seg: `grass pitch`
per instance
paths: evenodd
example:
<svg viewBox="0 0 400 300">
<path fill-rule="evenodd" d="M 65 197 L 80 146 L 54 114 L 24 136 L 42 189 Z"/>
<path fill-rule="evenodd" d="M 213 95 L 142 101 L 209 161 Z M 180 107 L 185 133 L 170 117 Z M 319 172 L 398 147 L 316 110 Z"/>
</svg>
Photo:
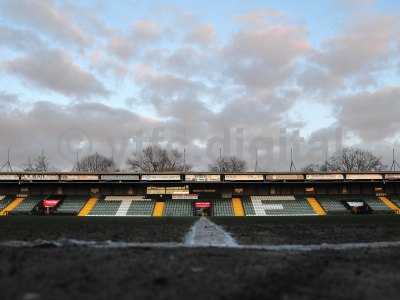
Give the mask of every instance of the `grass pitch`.
<svg viewBox="0 0 400 300">
<path fill-rule="evenodd" d="M 3 299 L 308 299 L 397 299 L 400 292 L 400 248 L 366 249 L 340 251 L 327 250 L 307 252 L 285 251 L 280 252 L 232 249 L 228 248 L 190 248 L 160 249 L 154 248 L 98 249 L 79 247 L 57 248 L 16 248 L 0 247 L 0 288 Z M 242 243 L 289 244 L 300 243 L 345 242 L 400 240 L 400 218 L 396 216 L 374 216 L 351 217 L 303 218 L 214 218 L 213 221 L 221 225 Z M 119 240 L 141 242 L 179 242 L 197 218 L 43 218 L 39 217 L 15 218 L 0 218 L 0 230 L 1 240 L 22 240 L 72 238 L 87 240 Z"/>
</svg>

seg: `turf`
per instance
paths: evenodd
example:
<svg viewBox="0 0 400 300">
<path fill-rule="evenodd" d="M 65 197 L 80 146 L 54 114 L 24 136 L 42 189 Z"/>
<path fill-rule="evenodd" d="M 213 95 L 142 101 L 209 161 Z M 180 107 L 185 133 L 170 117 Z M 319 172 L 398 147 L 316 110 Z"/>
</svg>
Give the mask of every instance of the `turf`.
<svg viewBox="0 0 400 300">
<path fill-rule="evenodd" d="M 397 299 L 400 291 L 400 276 L 397 263 L 400 259 L 400 253 L 397 249 L 350 251 L 343 252 L 337 251 L 303 252 L 299 253 L 247 251 L 228 249 L 98 249 L 77 248 L 67 249 L 0 249 L 1 278 L 0 283 L 2 299 L 201 299 L 380 299 Z"/>
<path fill-rule="evenodd" d="M 366 215 L 362 216 L 338 216 L 316 217 L 259 217 L 237 218 L 212 218 L 214 222 L 223 226 L 226 231 L 230 232 L 237 241 L 241 244 L 264 244 L 268 245 L 285 244 L 310 244 L 333 243 L 369 242 L 384 241 L 400 241 L 400 216 L 396 215 Z"/>
<path fill-rule="evenodd" d="M 0 218 L 0 241 L 15 240 L 23 240 L 27 241 L 39 239 L 51 240 L 64 239 L 66 238 L 73 239 L 103 241 L 108 240 L 116 241 L 139 242 L 180 242 L 195 220 L 195 218 L 144 218 L 98 217 L 25 217 L 20 216 L 16 217 L 10 217 Z"/>
<path fill-rule="evenodd" d="M 278 252 L 217 248 L 186 248 L 164 249 L 153 248 L 101 249 L 78 247 L 55 248 L 47 246 L 37 248 L 16 248 L 0 247 L 0 283 L 1 299 L 200 299 L 398 299 L 400 292 L 400 247 L 338 251 L 326 250 L 307 252 L 282 251 Z M 400 240 L 399 232 L 400 218 L 396 216 L 375 216 L 355 217 L 349 216 L 325 218 L 213 218 L 214 222 L 221 224 L 242 242 L 275 244 L 302 243 L 379 241 L 388 240 Z M 181 241 L 184 235 L 197 218 L 73 218 L 10 217 L 0 219 L 0 240 L 23 240 L 69 238 L 92 240 L 119 240 L 141 242 Z"/>
</svg>

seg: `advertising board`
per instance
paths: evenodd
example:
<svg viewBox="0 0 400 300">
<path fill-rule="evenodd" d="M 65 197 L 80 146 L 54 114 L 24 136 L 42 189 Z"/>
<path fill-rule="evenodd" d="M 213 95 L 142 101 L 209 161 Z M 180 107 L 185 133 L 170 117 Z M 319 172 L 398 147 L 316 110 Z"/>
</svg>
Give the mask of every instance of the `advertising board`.
<svg viewBox="0 0 400 300">
<path fill-rule="evenodd" d="M 177 174 L 158 174 L 160 175 L 154 174 L 143 174 L 141 178 L 142 181 L 179 181 L 181 180 L 181 176 Z"/>
<path fill-rule="evenodd" d="M 264 180 L 264 176 L 261 174 L 255 174 L 251 175 L 245 174 L 240 174 L 234 175 L 229 174 L 225 175 L 225 181 L 262 181 Z"/>
<path fill-rule="evenodd" d="M 343 174 L 307 174 L 306 176 L 306 180 L 343 180 L 344 178 Z"/>
<path fill-rule="evenodd" d="M 217 182 L 221 181 L 221 176 L 219 175 L 209 174 L 208 176 L 207 174 L 203 175 L 204 174 L 199 175 L 187 174 L 189 175 L 185 175 L 185 181 L 204 182 Z"/>
</svg>

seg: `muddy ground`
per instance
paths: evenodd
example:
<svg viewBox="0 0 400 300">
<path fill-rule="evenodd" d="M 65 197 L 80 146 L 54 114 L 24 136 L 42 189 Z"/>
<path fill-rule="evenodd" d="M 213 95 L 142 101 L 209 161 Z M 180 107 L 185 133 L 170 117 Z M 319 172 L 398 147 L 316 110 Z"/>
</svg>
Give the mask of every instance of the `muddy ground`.
<svg viewBox="0 0 400 300">
<path fill-rule="evenodd" d="M 308 252 L 266 251 L 208 248 L 195 248 L 157 249 L 153 248 L 99 249 L 77 247 L 59 248 L 54 247 L 22 248 L 0 247 L 0 283 L 1 299 L 206 299 L 398 299 L 400 294 L 400 248 L 370 249 L 335 251 L 329 250 Z M 112 218 L 91 219 L 63 218 L 10 218 L 0 219 L 0 230 L 1 240 L 16 239 L 30 240 L 47 236 L 102 240 L 157 241 L 179 241 L 195 219 L 178 218 L 172 219 L 123 219 L 117 221 Z M 375 236 L 373 240 L 399 240 L 399 221 L 393 218 L 347 219 L 336 219 L 326 220 L 303 218 L 272 220 L 246 218 L 241 220 L 221 219 L 217 221 L 233 231 L 241 241 L 259 241 L 274 244 L 278 241 L 287 244 L 303 236 L 302 241 L 318 241 L 333 242 L 342 241 L 341 235 L 346 236 L 345 241 L 358 242 L 357 237 L 365 241 L 368 231 Z M 334 234 L 334 238 L 325 238 L 326 233 Z M 265 234 L 272 236 L 272 242 L 267 238 Z M 360 233 L 354 236 L 353 229 Z M 284 234 L 286 228 L 291 234 Z"/>
<path fill-rule="evenodd" d="M 195 220 L 195 218 L 145 218 L 97 217 L 49 217 L 27 216 L 12 217 L 0 218 L 0 241 L 15 240 L 22 240 L 29 241 L 37 239 L 43 239 L 52 240 L 69 238 L 73 239 L 103 241 L 105 240 L 135 242 L 180 242 Z"/>
<path fill-rule="evenodd" d="M 216 223 L 223 226 L 224 229 L 232 234 L 234 238 L 242 244 L 266 244 L 270 245 L 283 244 L 310 244 L 333 243 L 369 242 L 384 241 L 400 241 L 400 216 L 396 215 L 365 215 L 363 216 L 338 216 L 316 217 L 270 217 L 226 218 L 213 218 L 212 220 Z"/>
</svg>

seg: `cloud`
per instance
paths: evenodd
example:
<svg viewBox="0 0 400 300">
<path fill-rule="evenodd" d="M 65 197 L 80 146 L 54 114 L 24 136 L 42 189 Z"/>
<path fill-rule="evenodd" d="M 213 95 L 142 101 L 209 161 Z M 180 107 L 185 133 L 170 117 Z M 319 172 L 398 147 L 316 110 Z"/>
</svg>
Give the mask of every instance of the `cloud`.
<svg viewBox="0 0 400 300">
<path fill-rule="evenodd" d="M 346 142 L 372 145 L 394 139 L 399 125 L 394 112 L 399 110 L 397 103 L 398 87 L 388 87 L 388 81 L 395 85 L 398 76 L 400 29 L 398 18 L 386 12 L 364 9 L 358 10 L 355 6 L 366 1 L 354 0 L 351 6 L 342 6 L 343 24 L 327 37 L 319 30 L 298 22 L 279 11 L 261 9 L 236 16 L 222 28 L 201 17 L 176 8 L 152 6 L 152 17 L 139 20 L 130 18 L 127 26 L 115 21 L 115 11 L 108 2 L 76 4 L 72 1 L 45 0 L 41 1 L 7 1 L 1 3 L 0 47 L 5 54 L 0 66 L 8 74 L 22 80 L 25 84 L 18 93 L 0 92 L 0 106 L 5 117 L 3 135 L 7 144 L 35 153 L 35 141 L 41 141 L 46 151 L 57 157 L 60 151 L 55 141 L 72 134 L 76 146 L 93 144 L 93 150 L 109 154 L 114 140 L 128 142 L 137 131 L 148 130 L 144 135 L 153 136 L 152 128 L 156 128 L 166 144 L 186 148 L 188 156 L 198 168 L 204 169 L 209 161 L 208 144 L 217 141 L 210 152 L 214 155 L 227 140 L 226 135 L 230 131 L 230 153 L 244 156 L 250 163 L 254 163 L 254 149 L 259 149 L 259 168 L 286 169 L 288 165 L 288 156 L 271 157 L 268 148 L 273 139 L 273 150 L 277 152 L 281 128 L 288 132 L 287 144 L 301 144 L 303 154 L 296 150 L 298 162 L 320 161 L 325 152 L 317 143 L 328 135 L 330 144 L 335 142 L 336 128 L 344 127 Z M 335 106 L 332 127 L 319 129 L 318 121 L 307 122 L 321 111 L 320 106 Z M 31 88 L 44 99 L 50 99 L 46 92 L 56 92 L 74 101 L 65 106 L 47 102 L 36 102 L 29 98 Z M 109 87 L 128 109 L 113 108 L 114 104 L 104 105 L 88 101 L 98 98 L 102 100 L 110 95 Z M 307 131 L 308 138 L 295 133 L 302 130 Z M 244 145 L 241 153 L 237 149 L 240 142 Z M 126 16 L 118 16 L 119 20 L 126 20 Z M 21 151 L 18 155 L 22 159 L 25 154 Z M 92 141 L 79 142 L 79 138 Z M 153 119 L 142 117 L 151 115 Z"/>
<path fill-rule="evenodd" d="M 136 55 L 139 51 L 144 49 L 148 45 L 154 42 L 158 42 L 162 36 L 162 30 L 157 23 L 147 20 L 141 20 L 134 23 L 132 27 L 126 34 L 118 33 L 110 36 L 108 41 L 107 48 L 108 52 L 116 57 L 121 60 L 127 61 Z"/>
<path fill-rule="evenodd" d="M 271 23 L 271 21 L 274 22 L 280 21 L 285 18 L 285 15 L 281 12 L 276 10 L 270 9 L 259 9 L 261 10 L 252 11 L 236 16 L 236 20 L 245 24 L 252 26 L 255 24 L 258 24 L 262 26 L 267 22 Z"/>
<path fill-rule="evenodd" d="M 197 26 L 187 33 L 185 39 L 184 39 L 186 42 L 196 44 L 202 46 L 206 46 L 211 44 L 214 42 L 216 34 L 214 27 L 212 24 L 206 24 L 198 26 Z"/>
<path fill-rule="evenodd" d="M 376 4 L 377 2 L 377 0 L 339 0 L 338 2 L 342 7 L 347 8 L 356 9 L 365 8 L 369 8 Z"/>
<path fill-rule="evenodd" d="M 31 156 L 38 155 L 43 149 L 49 157 L 53 166 L 63 169 L 70 170 L 75 159 L 77 150 L 81 156 L 97 151 L 109 156 L 113 153 L 119 164 L 124 165 L 126 156 L 136 149 L 137 132 L 141 130 L 151 131 L 152 126 L 158 125 L 154 121 L 143 118 L 129 111 L 91 102 L 85 103 L 78 103 L 64 106 L 44 101 L 33 103 L 31 107 L 25 110 L 19 109 L 10 109 L 3 111 L 0 121 L 0 135 L 2 142 L 0 146 L 0 158 L 4 155 L 10 146 L 12 153 L 12 160 L 19 168 Z M 112 124 L 112 126 L 102 126 L 102 124 Z M 131 139 L 134 143 L 128 144 Z M 0 93 L 0 99 L 4 98 Z"/>
<path fill-rule="evenodd" d="M 12 22 L 28 26 L 48 36 L 53 40 L 76 44 L 81 47 L 87 46 L 89 42 L 89 39 L 67 14 L 52 0 L 21 0 L 17 1 L 9 0 L 4 0 L 0 5 L 1 14 L 6 17 Z"/>
<path fill-rule="evenodd" d="M 0 90 L 0 108 L 4 111 L 2 112 L 7 112 L 8 109 L 18 106 L 20 103 L 19 96 L 16 94 L 14 94 L 3 91 Z"/>
<path fill-rule="evenodd" d="M 142 61 L 151 66 L 152 65 L 159 70 L 164 70 L 181 76 L 185 78 L 207 78 L 211 80 L 210 76 L 218 75 L 220 71 L 215 53 L 210 48 L 209 51 L 204 51 L 204 49 L 196 47 L 192 45 L 184 45 L 172 50 L 161 48 L 163 49 L 152 49 L 144 54 Z"/>
<path fill-rule="evenodd" d="M 94 51 L 89 54 L 85 58 L 89 60 L 91 69 L 95 70 L 102 75 L 108 75 L 112 78 L 116 79 L 116 81 L 120 81 L 122 79 L 126 77 L 129 72 L 129 65 L 121 61 L 116 60 L 108 55 L 102 50 L 97 50 L 99 51 Z"/>
<path fill-rule="evenodd" d="M 296 67 L 296 61 L 305 55 L 311 49 L 307 39 L 307 33 L 304 27 L 286 24 L 280 24 L 276 25 L 265 22 L 261 25 L 258 21 L 247 25 L 234 34 L 230 42 L 223 48 L 221 58 L 224 62 L 229 76 L 238 84 L 246 86 L 253 89 L 264 88 L 274 88 L 285 83 L 294 74 Z"/>
<path fill-rule="evenodd" d="M 30 53 L 21 57 L 16 58 L 5 63 L 7 71 L 16 76 L 21 78 L 28 83 L 35 86 L 57 92 L 68 97 L 72 97 L 79 100 L 89 98 L 96 95 L 101 96 L 108 96 L 110 92 L 90 73 L 86 71 L 73 61 L 70 56 L 61 50 L 49 49 Z"/>
<path fill-rule="evenodd" d="M 139 99 L 134 98 L 136 104 L 141 102 L 147 105 L 151 105 L 160 119 L 168 122 L 167 128 L 174 132 L 169 138 L 173 141 L 178 141 L 191 146 L 196 155 L 196 163 L 203 168 L 208 164 L 211 155 L 218 153 L 218 147 L 223 147 L 225 152 L 235 153 L 249 160 L 254 159 L 254 144 L 257 143 L 259 148 L 268 147 L 270 138 L 276 140 L 281 128 L 294 125 L 287 119 L 287 114 L 295 102 L 297 96 L 286 86 L 292 79 L 298 66 L 297 62 L 311 50 L 307 40 L 307 32 L 303 26 L 285 23 L 273 24 L 267 19 L 260 24 L 260 20 L 253 21 L 246 17 L 245 23 L 231 36 L 225 41 L 218 40 L 215 34 L 212 40 L 201 36 L 194 40 L 187 39 L 204 24 L 196 23 L 186 27 L 184 31 L 184 46 L 168 47 L 154 47 L 144 52 L 144 61 L 134 69 L 134 83 L 140 90 Z M 236 153 L 236 131 L 244 130 L 242 153 Z M 269 153 L 266 149 L 260 159 L 265 158 L 265 162 L 259 165 L 266 167 Z M 231 132 L 231 145 L 222 145 L 230 138 L 223 138 L 227 132 Z M 213 146 L 208 154 L 206 148 L 210 141 Z M 201 33 L 210 33 L 210 28 Z M 276 160 L 275 167 L 282 163 Z M 212 141 L 218 141 L 215 146 Z M 273 167 L 269 162 L 268 167 Z"/>
<path fill-rule="evenodd" d="M 134 38 L 135 38 L 140 42 L 149 42 L 157 40 L 161 37 L 162 31 L 162 30 L 157 23 L 149 20 L 142 20 L 138 21 L 134 24 L 132 33 Z"/>
<path fill-rule="evenodd" d="M 43 47 L 43 42 L 35 33 L 30 30 L 26 30 L 16 29 L 0 25 L 0 47 L 14 50 L 23 51 L 38 49 Z"/>
<path fill-rule="evenodd" d="M 122 60 L 127 60 L 131 58 L 136 52 L 137 46 L 135 42 L 126 37 L 120 36 L 112 36 L 110 39 L 107 47 L 109 52 L 116 56 L 117 57 Z"/>
<path fill-rule="evenodd" d="M 386 139 L 395 138 L 400 126 L 400 120 L 398 115 L 400 111 L 400 86 L 391 87 L 387 86 L 373 92 L 361 92 L 351 96 L 337 98 L 335 103 L 339 108 L 337 115 L 337 120 L 340 125 L 354 133 L 358 136 L 365 142 L 375 142 L 382 141 Z"/>
<path fill-rule="evenodd" d="M 343 32 L 323 42 L 320 50 L 316 49 L 310 53 L 308 61 L 310 64 L 299 79 L 299 83 L 304 86 L 307 90 L 314 91 L 336 92 L 336 89 L 341 89 L 355 86 L 360 87 L 375 86 L 381 75 L 379 72 L 387 69 L 394 64 L 399 54 L 394 45 L 395 36 L 399 34 L 400 23 L 397 18 L 393 16 L 374 14 L 360 14 L 353 17 L 343 29 Z"/>
<path fill-rule="evenodd" d="M 155 99 L 160 104 L 164 102 L 167 103 L 173 100 L 184 98 L 198 98 L 201 93 L 205 92 L 206 86 L 201 82 L 188 79 L 169 73 L 162 73 L 147 65 L 139 65 L 135 71 L 135 81 L 142 89 L 144 98 L 149 95 L 149 99 Z"/>
</svg>

